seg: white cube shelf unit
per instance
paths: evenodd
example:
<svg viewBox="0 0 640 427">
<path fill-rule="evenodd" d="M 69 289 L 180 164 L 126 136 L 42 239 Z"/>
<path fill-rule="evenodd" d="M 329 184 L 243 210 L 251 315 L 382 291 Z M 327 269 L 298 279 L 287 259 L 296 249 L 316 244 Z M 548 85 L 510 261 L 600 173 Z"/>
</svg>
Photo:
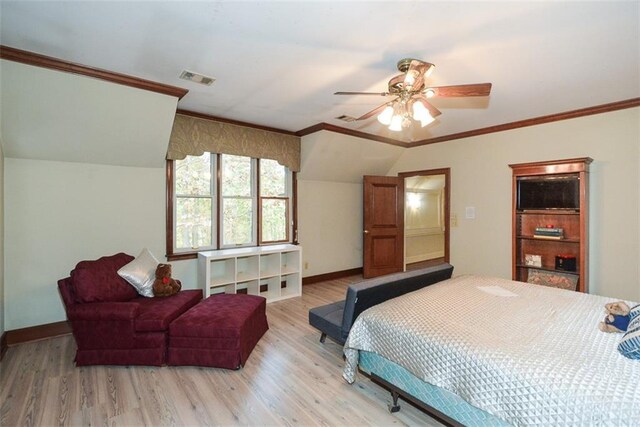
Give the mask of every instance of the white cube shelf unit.
<svg viewBox="0 0 640 427">
<path fill-rule="evenodd" d="M 260 295 L 266 297 L 268 302 L 276 301 L 301 295 L 301 289 L 302 279 L 301 274 L 302 246 L 288 244 L 276 245 L 245 248 L 236 248 L 202 252 L 198 252 L 198 283 L 204 288 L 206 298 L 215 293 L 235 293 L 244 288 L 249 295 Z"/>
</svg>

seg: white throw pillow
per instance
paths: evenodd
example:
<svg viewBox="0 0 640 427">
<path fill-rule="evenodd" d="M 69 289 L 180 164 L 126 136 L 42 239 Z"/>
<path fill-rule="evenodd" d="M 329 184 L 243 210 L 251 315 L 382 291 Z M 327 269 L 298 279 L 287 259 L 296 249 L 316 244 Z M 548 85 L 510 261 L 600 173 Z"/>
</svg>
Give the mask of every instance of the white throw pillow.
<svg viewBox="0 0 640 427">
<path fill-rule="evenodd" d="M 135 259 L 118 270 L 118 275 L 122 277 L 136 289 L 139 294 L 145 297 L 154 297 L 153 284 L 155 280 L 155 272 L 159 262 L 150 252 L 146 247 L 141 252 Z"/>
</svg>

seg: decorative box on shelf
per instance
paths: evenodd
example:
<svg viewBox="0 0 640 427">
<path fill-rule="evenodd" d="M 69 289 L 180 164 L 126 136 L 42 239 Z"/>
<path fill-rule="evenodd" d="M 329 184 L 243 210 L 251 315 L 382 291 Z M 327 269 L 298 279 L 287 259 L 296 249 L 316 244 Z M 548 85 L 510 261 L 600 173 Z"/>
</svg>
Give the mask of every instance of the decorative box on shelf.
<svg viewBox="0 0 640 427">
<path fill-rule="evenodd" d="M 527 254 L 525 254 L 525 265 L 527 266 L 538 267 L 542 267 L 542 262 L 541 255 Z"/>
<path fill-rule="evenodd" d="M 206 298 L 215 293 L 238 293 L 245 292 L 252 295 L 260 295 L 267 298 L 267 302 L 271 302 L 301 295 L 302 274 L 301 270 L 302 260 L 302 247 L 298 245 L 288 244 L 226 249 L 202 252 L 198 252 L 198 283 L 204 290 Z"/>
</svg>

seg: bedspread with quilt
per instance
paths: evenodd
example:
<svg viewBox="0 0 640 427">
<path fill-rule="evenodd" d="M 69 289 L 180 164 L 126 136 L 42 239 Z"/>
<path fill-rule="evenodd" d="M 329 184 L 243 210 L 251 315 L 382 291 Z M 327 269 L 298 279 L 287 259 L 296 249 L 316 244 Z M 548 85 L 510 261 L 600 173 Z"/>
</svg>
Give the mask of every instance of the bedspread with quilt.
<svg viewBox="0 0 640 427">
<path fill-rule="evenodd" d="M 411 293 L 373 307 L 362 313 L 352 328 L 344 349 L 347 360 L 343 376 L 350 383 L 355 382 L 359 350 L 374 352 L 402 366 L 422 380 L 455 393 L 471 404 L 515 425 L 640 425 L 640 361 L 626 358 L 616 351 L 621 334 L 609 334 L 599 331 L 598 324 L 604 317 L 604 304 L 613 299 L 496 278 L 476 276 L 461 276 Z"/>
</svg>

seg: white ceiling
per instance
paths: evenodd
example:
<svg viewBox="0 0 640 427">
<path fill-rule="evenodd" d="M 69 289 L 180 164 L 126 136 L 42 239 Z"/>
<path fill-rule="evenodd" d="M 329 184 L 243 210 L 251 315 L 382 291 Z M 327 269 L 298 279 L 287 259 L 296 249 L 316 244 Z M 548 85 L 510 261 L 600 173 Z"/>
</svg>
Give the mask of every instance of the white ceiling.
<svg viewBox="0 0 640 427">
<path fill-rule="evenodd" d="M 640 2 L 602 2 L 280 2 L 115 2 L 1 1 L 0 42 L 7 46 L 190 89 L 177 107 L 211 115 L 294 131 L 322 122 L 407 141 L 425 139 L 519 120 L 640 97 Z M 443 114 L 430 126 L 400 134 L 388 131 L 373 118 L 363 122 L 346 123 L 333 118 L 343 114 L 359 116 L 383 102 L 383 98 L 333 96 L 334 91 L 385 91 L 388 79 L 397 74 L 396 62 L 403 57 L 417 58 L 437 64 L 429 83 L 435 85 L 493 82 L 492 94 L 489 98 L 432 100 Z M 177 79 L 183 68 L 217 78 L 211 88 Z"/>
</svg>

